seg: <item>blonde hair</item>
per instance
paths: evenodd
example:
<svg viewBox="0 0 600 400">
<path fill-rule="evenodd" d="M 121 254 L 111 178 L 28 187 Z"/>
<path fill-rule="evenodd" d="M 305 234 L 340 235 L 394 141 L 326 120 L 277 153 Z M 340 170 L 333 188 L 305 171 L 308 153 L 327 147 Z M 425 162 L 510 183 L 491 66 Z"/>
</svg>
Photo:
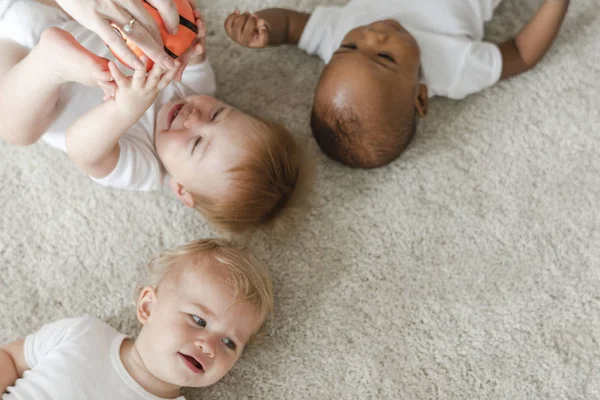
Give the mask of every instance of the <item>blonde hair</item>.
<svg viewBox="0 0 600 400">
<path fill-rule="evenodd" d="M 229 169 L 231 185 L 225 198 L 215 198 L 200 194 L 194 194 L 195 208 L 209 220 L 213 226 L 223 232 L 239 234 L 258 229 L 280 228 L 290 220 L 294 212 L 302 208 L 302 201 L 308 188 L 312 169 L 303 150 L 289 132 L 279 124 L 265 121 L 254 117 L 247 124 L 247 131 L 243 135 L 248 155 L 236 166 Z"/>
<path fill-rule="evenodd" d="M 265 264 L 255 257 L 248 248 L 236 245 L 222 239 L 201 239 L 178 247 L 166 250 L 151 260 L 148 266 L 147 282 L 142 286 L 157 289 L 177 263 L 186 257 L 201 255 L 208 258 L 208 262 L 217 267 L 226 269 L 229 276 L 227 283 L 233 292 L 234 297 L 237 302 L 248 302 L 256 307 L 259 322 L 252 339 L 262 330 L 266 321 L 273 311 L 274 303 L 271 277 Z M 139 285 L 136 293 L 137 297 L 143 288 Z"/>
</svg>

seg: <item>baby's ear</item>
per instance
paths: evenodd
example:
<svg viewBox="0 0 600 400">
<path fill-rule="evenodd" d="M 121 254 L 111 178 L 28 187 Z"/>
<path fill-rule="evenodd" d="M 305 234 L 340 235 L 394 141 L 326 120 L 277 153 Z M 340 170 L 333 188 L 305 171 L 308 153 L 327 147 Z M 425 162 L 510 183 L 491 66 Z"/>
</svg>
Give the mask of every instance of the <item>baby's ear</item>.
<svg viewBox="0 0 600 400">
<path fill-rule="evenodd" d="M 169 178 L 169 185 L 172 191 L 175 195 L 182 203 L 188 207 L 193 208 L 195 204 L 194 198 L 191 193 L 187 191 L 181 183 L 177 182 L 174 178 Z"/>
<path fill-rule="evenodd" d="M 424 84 L 420 84 L 417 90 L 417 95 L 415 101 L 415 106 L 417 113 L 420 118 L 424 118 L 427 114 L 428 104 L 428 87 Z"/>
<path fill-rule="evenodd" d="M 154 305 L 156 304 L 157 294 L 155 289 L 151 287 L 144 287 L 140 293 L 136 309 L 136 313 L 139 321 L 142 325 L 146 325 L 149 321 L 151 317 Z"/>
</svg>

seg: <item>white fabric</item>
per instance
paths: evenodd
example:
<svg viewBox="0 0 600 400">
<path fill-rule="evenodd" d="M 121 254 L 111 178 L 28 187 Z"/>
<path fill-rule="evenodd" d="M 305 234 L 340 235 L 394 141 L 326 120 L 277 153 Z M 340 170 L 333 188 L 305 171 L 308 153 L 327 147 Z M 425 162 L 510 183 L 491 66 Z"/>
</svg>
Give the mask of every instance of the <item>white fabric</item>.
<svg viewBox="0 0 600 400">
<path fill-rule="evenodd" d="M 154 148 L 154 131 L 156 114 L 162 105 L 176 97 L 184 97 L 196 94 L 214 94 L 216 90 L 216 82 L 213 69 L 207 61 L 201 64 L 191 65 L 186 69 L 181 82 L 174 82 L 161 92 L 155 102 L 142 117 L 120 140 L 120 158 L 114 170 L 106 177 L 94 180 L 102 185 L 135 190 L 156 190 L 163 182 L 164 172 Z M 40 4 L 33 0 L 0 0 L 0 38 L 9 38 L 28 48 L 33 48 L 38 42 L 43 31 L 48 27 L 56 26 L 71 33 L 78 42 L 93 53 L 111 60 L 115 59 L 103 41 L 96 35 L 68 17 L 61 9 Z M 67 130 L 77 118 L 102 103 L 102 90 L 97 87 L 90 88 L 79 84 L 68 84 L 63 87 L 58 104 L 60 112 L 57 118 L 43 136 L 42 140 L 54 147 L 66 151 L 65 140 Z M 128 71 L 123 67 L 123 71 L 129 75 Z"/>
<path fill-rule="evenodd" d="M 127 372 L 119 356 L 120 348 L 125 336 L 99 319 L 89 316 L 60 320 L 43 326 L 39 331 L 26 337 L 24 347 L 25 360 L 31 369 L 26 371 L 21 379 L 17 380 L 14 386 L 9 387 L 1 400 L 118 400 L 122 399 L 135 400 L 157 400 L 161 399 L 142 388 Z M 182 395 L 176 400 L 186 400 Z"/>
<path fill-rule="evenodd" d="M 501 0 L 352 0 L 347 5 L 339 7 L 317 7 L 311 16 L 300 39 L 299 47 L 311 54 L 317 55 L 327 63 L 340 45 L 345 35 L 352 29 L 380 20 L 395 19 L 414 36 L 421 50 L 422 81 L 428 86 L 430 96 L 443 96 L 459 99 L 492 85 L 499 80 L 502 69 L 502 57 L 497 45 L 482 41 L 484 32 L 483 24 L 492 18 L 494 9 Z"/>
</svg>

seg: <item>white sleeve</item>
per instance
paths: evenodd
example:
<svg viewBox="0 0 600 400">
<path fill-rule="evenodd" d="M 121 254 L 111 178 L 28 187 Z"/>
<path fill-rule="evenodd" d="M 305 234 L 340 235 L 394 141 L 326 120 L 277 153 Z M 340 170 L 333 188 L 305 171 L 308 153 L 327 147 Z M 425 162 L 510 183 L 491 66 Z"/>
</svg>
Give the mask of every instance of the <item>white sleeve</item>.
<svg viewBox="0 0 600 400">
<path fill-rule="evenodd" d="M 142 139 L 146 133 L 138 135 L 126 134 L 119 141 L 120 152 L 117 164 L 111 173 L 107 176 L 103 178 L 92 178 L 92 180 L 102 185 L 122 189 L 144 191 L 157 190 L 162 186 L 163 180 L 163 174 L 162 167 L 154 148 L 150 142 Z M 135 125 L 132 129 L 137 129 Z"/>
<path fill-rule="evenodd" d="M 488 42 L 473 41 L 467 47 L 464 52 L 460 63 L 457 70 L 454 82 L 449 90 L 448 97 L 455 99 L 461 99 L 471 94 L 482 90 L 493 85 L 499 81 L 502 71 L 503 60 L 499 47 L 495 44 Z"/>
<path fill-rule="evenodd" d="M 214 71 L 210 63 L 207 60 L 201 63 L 189 65 L 183 72 L 181 83 L 185 88 L 189 95 L 197 94 L 214 95 L 216 91 L 216 80 Z"/>
<path fill-rule="evenodd" d="M 337 22 L 342 21 L 342 7 L 317 7 L 311 15 L 304 29 L 298 44 L 298 47 L 311 55 L 316 55 L 322 59 L 325 63 L 329 62 L 333 54 L 339 45 L 336 41 Z"/>
<path fill-rule="evenodd" d="M 24 343 L 24 354 L 27 364 L 30 368 L 34 368 L 38 363 L 42 359 L 51 351 L 62 343 L 68 340 L 73 334 L 79 332 L 78 326 L 88 317 L 80 317 L 60 320 L 44 325 L 36 332 L 27 336 Z"/>
</svg>

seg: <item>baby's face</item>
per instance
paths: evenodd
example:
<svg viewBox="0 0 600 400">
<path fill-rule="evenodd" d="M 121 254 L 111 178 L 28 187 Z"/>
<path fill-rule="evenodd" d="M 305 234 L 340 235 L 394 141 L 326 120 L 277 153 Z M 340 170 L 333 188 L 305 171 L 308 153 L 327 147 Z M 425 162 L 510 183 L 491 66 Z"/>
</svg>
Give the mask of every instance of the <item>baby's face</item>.
<svg viewBox="0 0 600 400">
<path fill-rule="evenodd" d="M 211 196 L 220 197 L 226 192 L 228 184 L 226 171 L 235 166 L 247 155 L 242 139 L 245 123 L 253 118 L 211 96 L 200 95 L 171 101 L 163 106 L 157 114 L 155 137 L 155 146 L 159 157 L 169 175 L 189 191 L 195 193 L 210 193 Z"/>
<path fill-rule="evenodd" d="M 143 327 L 136 345 L 140 350 L 145 366 L 152 375 L 161 381 L 177 387 L 204 387 L 215 383 L 227 374 L 239 358 L 247 342 L 260 323 L 256 307 L 250 303 L 237 301 L 232 290 L 227 283 L 229 273 L 222 268 L 209 265 L 203 255 L 195 258 L 189 257 L 184 267 L 172 270 L 159 286 L 157 291 L 153 294 L 144 291 L 140 301 L 144 302 L 144 295 L 153 296 L 150 317 Z"/>
<path fill-rule="evenodd" d="M 337 51 L 333 54 L 331 62 L 336 62 L 340 60 L 354 59 L 369 66 L 383 76 L 401 75 L 418 69 L 420 64 L 420 53 L 418 45 L 413 36 L 396 21 L 390 20 L 377 21 L 369 25 L 358 27 L 352 30 L 346 35 Z M 404 78 L 413 78 L 413 74 Z"/>
<path fill-rule="evenodd" d="M 381 109 L 387 104 L 394 102 L 395 96 L 415 96 L 417 86 L 419 82 L 420 54 L 419 48 L 413 36 L 394 20 L 384 20 L 356 28 L 348 33 L 324 70 L 316 91 L 315 106 L 342 108 L 348 104 L 359 110 L 372 108 Z"/>
</svg>

